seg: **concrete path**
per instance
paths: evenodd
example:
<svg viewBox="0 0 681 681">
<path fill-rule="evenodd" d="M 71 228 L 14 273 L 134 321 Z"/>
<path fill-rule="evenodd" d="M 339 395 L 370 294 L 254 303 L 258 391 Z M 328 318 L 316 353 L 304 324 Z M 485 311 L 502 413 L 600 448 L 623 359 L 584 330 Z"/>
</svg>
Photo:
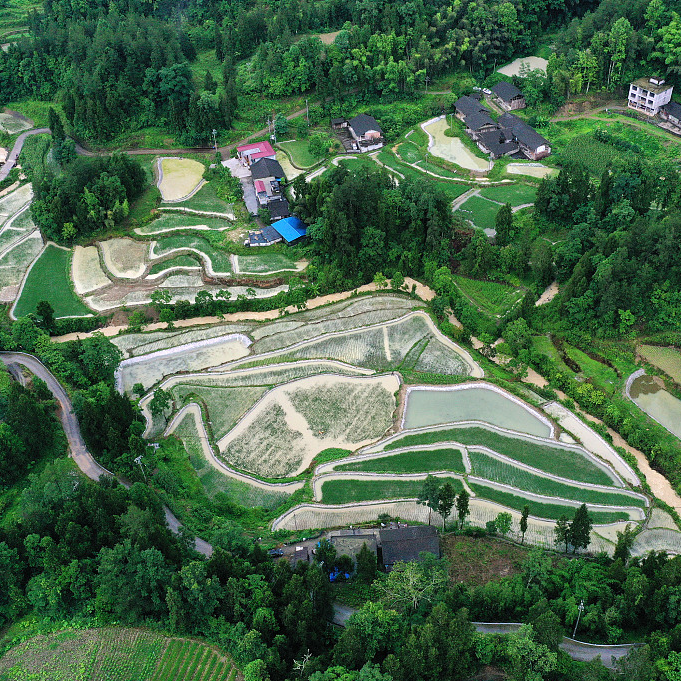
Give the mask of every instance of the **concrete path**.
<svg viewBox="0 0 681 681">
<path fill-rule="evenodd" d="M 24 143 L 27 137 L 32 135 L 50 133 L 49 128 L 41 128 L 27 131 L 19 135 L 4 165 L 0 170 L 0 182 L 4 181 L 16 164 Z"/>
<path fill-rule="evenodd" d="M 0 361 L 8 367 L 13 375 L 16 375 L 16 365 L 21 365 L 46 383 L 59 405 L 59 410 L 58 414 L 68 441 L 72 457 L 82 472 L 90 479 L 98 481 L 100 477 L 113 474 L 98 463 L 87 449 L 70 398 L 62 386 L 48 369 L 34 356 L 18 352 L 0 352 Z M 164 507 L 167 524 L 173 533 L 178 533 L 181 524 L 168 508 Z M 196 550 L 204 555 L 208 556 L 212 555 L 212 547 L 206 542 L 196 537 L 195 544 Z M 121 483 L 128 487 L 129 484 Z"/>
</svg>

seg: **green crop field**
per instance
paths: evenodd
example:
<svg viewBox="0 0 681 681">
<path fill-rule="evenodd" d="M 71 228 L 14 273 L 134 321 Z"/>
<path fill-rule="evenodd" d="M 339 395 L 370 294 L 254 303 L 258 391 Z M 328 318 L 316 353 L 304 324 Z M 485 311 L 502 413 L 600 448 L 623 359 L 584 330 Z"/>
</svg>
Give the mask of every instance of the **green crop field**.
<svg viewBox="0 0 681 681">
<path fill-rule="evenodd" d="M 561 371 L 571 374 L 571 371 L 563 361 L 554 345 L 549 337 L 545 336 L 532 336 L 532 342 L 533 350 L 548 357 L 553 361 L 554 361 Z"/>
<path fill-rule="evenodd" d="M 308 149 L 309 141 L 305 139 L 282 142 L 277 145 L 288 153 L 294 166 L 301 168 L 308 168 L 321 161 L 323 157 L 316 157 L 311 154 Z"/>
<path fill-rule="evenodd" d="M 207 227 L 211 230 L 220 231 L 225 231 L 234 227 L 235 223 L 224 219 L 198 215 L 177 213 L 173 212 L 163 212 L 156 220 L 137 229 L 138 234 L 148 235 L 173 231 L 185 230 L 190 231 L 197 227 Z"/>
<path fill-rule="evenodd" d="M 498 459 L 480 451 L 468 451 L 474 475 L 496 482 L 503 483 L 530 492 L 547 496 L 553 496 L 588 503 L 618 506 L 626 506 L 645 507 L 645 500 L 614 491 L 610 492 L 586 488 L 575 485 L 571 485 L 536 474 Z"/>
<path fill-rule="evenodd" d="M 210 181 L 201 187 L 193 196 L 183 201 L 170 204 L 161 204 L 176 207 L 184 207 L 195 210 L 220 213 L 230 213 L 233 207 L 218 197 Z"/>
<path fill-rule="evenodd" d="M 522 512 L 524 505 L 529 505 L 531 515 L 551 520 L 556 520 L 565 515 L 572 518 L 576 509 L 572 506 L 549 503 L 543 503 L 514 494 L 498 490 L 488 486 L 477 483 L 470 483 L 471 488 L 477 496 L 500 504 L 517 511 Z M 629 513 L 621 511 L 598 511 L 588 510 L 592 520 L 596 524 L 603 524 L 629 520 Z"/>
<path fill-rule="evenodd" d="M 359 156 L 355 158 L 339 158 L 338 163 L 354 173 L 361 168 L 366 168 L 377 169 L 377 164 L 366 156 Z"/>
<path fill-rule="evenodd" d="M 506 285 L 488 281 L 481 281 L 459 276 L 453 276 L 458 289 L 477 307 L 484 313 L 494 316 L 499 316 L 503 315 L 521 300 L 524 293 L 519 289 Z"/>
<path fill-rule="evenodd" d="M 290 271 L 295 271 L 296 267 L 294 262 L 286 253 L 277 251 L 259 252 L 266 249 L 252 249 L 257 251 L 255 255 L 239 255 L 238 260 L 240 273 L 247 273 L 264 274 L 273 272 Z"/>
<path fill-rule="evenodd" d="M 349 463 L 337 466 L 335 470 L 406 473 L 416 472 L 449 471 L 465 473 L 461 451 L 454 449 L 438 449 L 436 450 L 415 450 L 377 458 Z"/>
<path fill-rule="evenodd" d="M 200 267 L 203 265 L 196 256 L 186 254 L 182 254 L 153 264 L 150 269 L 148 275 L 154 275 L 172 268 L 183 267 Z"/>
<path fill-rule="evenodd" d="M 224 681 L 231 675 L 236 675 L 236 669 L 231 660 L 216 649 L 199 641 L 165 636 L 159 633 L 139 629 L 107 627 L 102 629 L 67 630 L 52 634 L 35 636 L 9 650 L 0 660 L 0 678 L 10 681 L 133 681 Z"/>
<path fill-rule="evenodd" d="M 413 142 L 405 142 L 400 144 L 397 150 L 400 158 L 409 163 L 415 163 L 424 160 L 424 154 Z"/>
<path fill-rule="evenodd" d="M 675 381 L 681 384 L 681 352 L 677 348 L 646 345 L 640 345 L 637 349 L 640 354 L 650 363 L 663 371 Z"/>
<path fill-rule="evenodd" d="M 27 278 L 14 311 L 16 317 L 24 316 L 30 313 L 35 313 L 38 303 L 45 300 L 52 306 L 56 317 L 75 316 L 85 316 L 92 313 L 77 296 L 74 291 L 70 276 L 72 252 L 52 245 L 48 245 L 33 266 Z"/>
<path fill-rule="evenodd" d="M 525 184 L 515 184 L 513 185 L 503 185 L 483 188 L 479 194 L 485 198 L 502 203 L 508 203 L 513 207 L 534 202 L 537 192 L 536 188 Z"/>
<path fill-rule="evenodd" d="M 423 487 L 423 480 L 405 480 L 395 479 L 373 480 L 343 479 L 327 480 L 322 485 L 322 502 L 328 504 L 338 504 L 376 500 L 383 500 L 418 497 Z M 457 494 L 463 490 L 463 484 L 459 478 L 442 478 L 438 477 L 438 481 L 441 485 L 448 481 L 453 485 Z"/>
<path fill-rule="evenodd" d="M 577 162 L 585 165 L 591 175 L 595 177 L 600 177 L 608 166 L 625 155 L 610 145 L 597 141 L 590 133 L 573 137 L 565 147 L 557 154 L 557 158 L 563 163 L 570 162 Z"/>
<path fill-rule="evenodd" d="M 502 206 L 479 196 L 472 196 L 461 205 L 456 212 L 460 217 L 473 222 L 475 226 L 481 229 L 494 229 L 495 225 L 496 215 Z"/>
<path fill-rule="evenodd" d="M 229 254 L 218 250 L 214 247 L 205 239 L 199 236 L 180 234 L 175 234 L 158 238 L 154 250 L 154 256 L 161 256 L 176 249 L 189 248 L 199 251 L 207 256 L 211 260 L 213 271 L 223 273 L 230 273 L 232 268 Z"/>
<path fill-rule="evenodd" d="M 467 446 L 484 446 L 495 452 L 547 472 L 576 481 L 612 486 L 613 480 L 608 474 L 585 457 L 574 451 L 553 446 L 547 443 L 510 436 L 480 427 L 464 427 L 429 431 L 415 434 L 408 434 L 389 443 L 385 448 L 387 450 L 421 444 L 434 444 L 438 442 L 454 441 Z"/>
</svg>

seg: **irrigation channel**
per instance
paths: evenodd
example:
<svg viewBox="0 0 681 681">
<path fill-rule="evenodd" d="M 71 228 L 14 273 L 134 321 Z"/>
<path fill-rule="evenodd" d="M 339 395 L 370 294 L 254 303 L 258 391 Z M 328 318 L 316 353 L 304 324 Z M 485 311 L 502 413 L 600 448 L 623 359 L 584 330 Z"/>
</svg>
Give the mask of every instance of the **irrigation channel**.
<svg viewBox="0 0 681 681">
<path fill-rule="evenodd" d="M 64 388 L 49 370 L 35 356 L 17 352 L 0 352 L 0 360 L 17 380 L 23 381 L 18 367 L 22 366 L 44 381 L 59 404 L 59 417 L 68 441 L 72 457 L 82 472 L 89 478 L 97 482 L 102 475 L 113 475 L 98 463 L 88 450 L 82 437 L 79 424 L 69 397 Z M 560 646 L 572 659 L 586 661 L 600 657 L 606 666 L 613 667 L 615 660 L 625 655 L 632 649 L 640 644 L 610 645 L 597 645 L 565 638 Z M 521 625 L 517 623 L 473 623 L 480 633 L 511 633 L 517 630 Z M 343 627 L 354 610 L 340 604 L 335 604 L 333 622 Z M 173 532 L 178 534 L 181 524 L 168 508 L 164 507 L 167 524 Z M 200 538 L 195 538 L 195 550 L 206 556 L 210 556 L 213 550 L 211 545 Z M 120 482 L 128 488 L 129 483 Z"/>
</svg>

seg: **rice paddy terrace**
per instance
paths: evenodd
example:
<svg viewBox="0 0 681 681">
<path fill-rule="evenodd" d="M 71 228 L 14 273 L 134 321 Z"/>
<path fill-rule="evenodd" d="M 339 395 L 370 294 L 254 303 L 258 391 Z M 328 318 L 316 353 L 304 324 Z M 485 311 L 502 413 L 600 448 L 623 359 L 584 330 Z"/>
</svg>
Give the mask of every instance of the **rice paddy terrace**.
<svg viewBox="0 0 681 681">
<path fill-rule="evenodd" d="M 553 546 L 555 520 L 586 503 L 595 522 L 591 550 L 613 551 L 617 533 L 629 524 L 641 530 L 636 539 L 635 553 L 652 547 L 681 552 L 681 535 L 670 516 L 657 509 L 651 514 L 651 500 L 641 492 L 639 477 L 608 443 L 561 404 L 545 402 L 528 390 L 524 400 L 482 380 L 483 372 L 470 355 L 439 332 L 419 300 L 396 294 L 383 293 L 359 297 L 266 322 L 226 323 L 202 329 L 122 335 L 113 339 L 126 356 L 117 373 L 118 388 L 129 393 L 137 383 L 146 391 L 140 403 L 147 420 L 147 438 L 175 435 L 183 442 L 194 470 L 225 476 L 253 491 L 251 504 L 268 497 L 281 501 L 302 488 L 304 503 L 293 504 L 273 522 L 273 529 L 329 527 L 374 520 L 383 512 L 411 521 L 427 521 L 428 509 L 415 503 L 426 476 L 431 473 L 471 493 L 471 525 L 483 526 L 501 512 L 511 512 L 515 535 L 523 506 L 530 506 L 530 524 L 526 539 L 535 544 Z M 172 406 L 163 417 L 151 415 L 149 405 L 158 387 L 172 395 Z"/>
</svg>

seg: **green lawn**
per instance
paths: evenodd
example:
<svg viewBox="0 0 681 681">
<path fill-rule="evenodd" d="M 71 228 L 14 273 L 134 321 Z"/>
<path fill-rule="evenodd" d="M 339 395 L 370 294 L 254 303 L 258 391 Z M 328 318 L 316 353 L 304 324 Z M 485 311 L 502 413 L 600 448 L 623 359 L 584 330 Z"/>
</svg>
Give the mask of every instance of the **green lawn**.
<svg viewBox="0 0 681 681">
<path fill-rule="evenodd" d="M 350 463 L 337 466 L 335 470 L 342 470 L 376 472 L 409 473 L 414 472 L 449 471 L 460 473 L 465 473 L 461 451 L 454 449 L 439 449 L 437 450 L 417 450 L 390 455 L 383 457 Z"/>
<path fill-rule="evenodd" d="M 387 450 L 421 444 L 433 444 L 439 442 L 453 441 L 468 446 L 485 446 L 493 451 L 541 470 L 576 481 L 612 486 L 614 482 L 608 474 L 585 457 L 574 451 L 553 446 L 549 444 L 507 435 L 480 427 L 463 427 L 438 430 L 406 435 L 389 443 L 385 448 Z"/>
<path fill-rule="evenodd" d="M 424 480 L 403 480 L 395 479 L 377 480 L 337 479 L 324 482 L 322 486 L 322 502 L 328 504 L 339 504 L 375 500 L 382 500 L 406 498 L 417 498 L 424 486 Z M 453 485 L 457 494 L 463 490 L 463 483 L 457 478 L 438 478 L 438 483 L 443 484 L 448 481 Z"/>
<path fill-rule="evenodd" d="M 483 188 L 479 194 L 485 198 L 502 203 L 508 203 L 513 207 L 529 203 L 533 203 L 536 197 L 536 188 L 525 184 L 516 184 L 514 185 L 503 185 Z"/>
<path fill-rule="evenodd" d="M 531 515 L 552 520 L 558 520 L 563 514 L 572 519 L 576 508 L 571 506 L 549 503 L 543 503 L 496 489 L 477 483 L 471 483 L 470 486 L 477 496 L 500 504 L 517 511 L 522 512 L 524 505 L 529 505 Z M 621 511 L 588 511 L 594 523 L 603 524 L 631 519 L 629 513 Z"/>
<path fill-rule="evenodd" d="M 467 220 L 471 220 L 475 226 L 481 229 L 495 229 L 495 224 L 496 216 L 501 206 L 480 196 L 472 196 L 461 205 L 456 212 L 462 217 Z"/>
<path fill-rule="evenodd" d="M 506 285 L 488 281 L 481 281 L 459 276 L 454 276 L 454 281 L 461 292 L 477 307 L 484 313 L 494 316 L 503 315 L 523 298 L 522 290 Z"/>
<path fill-rule="evenodd" d="M 624 506 L 645 507 L 645 502 L 641 499 L 632 497 L 615 491 L 609 492 L 581 487 L 577 485 L 571 485 L 555 480 L 541 476 L 491 456 L 481 451 L 470 451 L 469 454 L 473 471 L 473 475 L 496 482 L 507 484 L 525 491 L 543 495 L 563 498 L 588 503 L 618 506 Z"/>
<path fill-rule="evenodd" d="M 85 316 L 92 313 L 77 296 L 74 291 L 70 276 L 72 252 L 52 245 L 48 245 L 33 266 L 27 278 L 19 299 L 14 310 L 15 317 L 20 317 L 35 312 L 39 302 L 45 300 L 53 307 L 56 317 L 77 316 Z"/>
<path fill-rule="evenodd" d="M 299 168 L 308 168 L 321 161 L 323 157 L 316 157 L 311 154 L 308 149 L 309 141 L 305 139 L 282 142 L 277 145 L 288 153 L 293 164 Z"/>
<path fill-rule="evenodd" d="M 374 169 L 377 168 L 377 164 L 372 160 L 366 156 L 361 156 L 354 158 L 340 158 L 338 162 L 351 171 L 355 172 L 361 168 L 369 167 Z"/>
</svg>

